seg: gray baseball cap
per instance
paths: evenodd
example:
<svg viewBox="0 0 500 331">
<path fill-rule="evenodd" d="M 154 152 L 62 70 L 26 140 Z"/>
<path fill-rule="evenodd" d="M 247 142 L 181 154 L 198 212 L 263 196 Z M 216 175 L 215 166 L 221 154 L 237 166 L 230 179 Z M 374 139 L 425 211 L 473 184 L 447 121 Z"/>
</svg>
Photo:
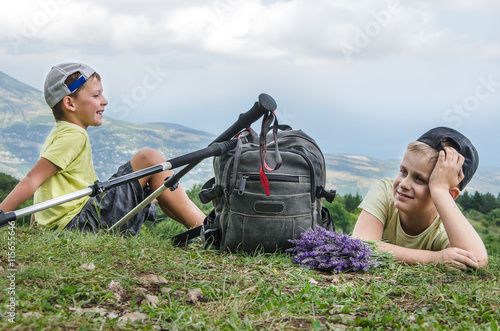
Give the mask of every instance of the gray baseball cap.
<svg viewBox="0 0 500 331">
<path fill-rule="evenodd" d="M 50 108 L 52 108 L 66 96 L 67 96 L 74 92 L 86 82 L 91 75 L 95 73 L 94 69 L 87 65 L 79 63 L 63 63 L 52 67 L 47 76 L 44 85 L 44 93 L 45 99 Z M 76 81 L 67 86 L 64 82 L 69 75 L 76 73 L 78 71 L 81 75 Z"/>
</svg>

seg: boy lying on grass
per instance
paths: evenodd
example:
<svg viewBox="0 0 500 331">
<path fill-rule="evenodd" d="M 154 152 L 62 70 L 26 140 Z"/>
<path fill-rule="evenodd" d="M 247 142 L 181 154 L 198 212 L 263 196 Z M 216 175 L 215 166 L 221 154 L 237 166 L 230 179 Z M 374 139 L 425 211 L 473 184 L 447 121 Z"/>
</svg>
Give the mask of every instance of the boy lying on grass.
<svg viewBox="0 0 500 331">
<path fill-rule="evenodd" d="M 13 211 L 34 194 L 35 204 L 87 188 L 97 180 L 92 161 L 90 141 L 86 130 L 90 126 L 100 126 L 103 122 L 103 113 L 108 102 L 104 97 L 100 75 L 87 65 L 78 63 L 64 63 L 51 68 L 47 76 L 44 87 L 45 100 L 52 109 L 56 122 L 44 143 L 39 160 L 26 176 L 0 204 L 0 209 L 6 212 Z M 37 213 L 35 219 L 40 225 L 60 229 L 77 229 L 96 232 L 100 229 L 109 228 L 143 200 L 151 192 L 163 185 L 165 178 L 172 175 L 173 171 L 167 170 L 115 187 L 96 197 L 83 197 Z M 179 222 L 188 228 L 194 227 L 202 224 L 205 216 L 188 197 L 180 185 L 176 190 L 163 192 L 157 199 L 160 206 L 166 215 Z M 113 178 L 166 162 L 164 158 L 153 149 L 144 149 L 135 154 L 130 161 L 119 167 Z M 145 220 L 155 220 L 155 206 L 152 202 L 150 208 L 144 209 L 119 228 L 122 233 L 133 235 L 138 234 Z"/>
<path fill-rule="evenodd" d="M 353 232 L 353 236 L 372 241 L 380 241 L 379 249 L 391 252 L 396 260 L 409 264 L 426 263 L 434 263 L 451 264 L 464 269 L 468 267 L 477 269 L 487 265 L 488 257 L 484 244 L 478 234 L 465 217 L 454 201 L 472 178 L 478 166 L 478 154 L 470 140 L 457 131 L 446 127 L 437 127 L 427 132 L 414 142 L 409 144 L 400 166 L 399 172 L 395 179 L 382 179 L 373 185 L 359 207 L 361 211 Z"/>
</svg>

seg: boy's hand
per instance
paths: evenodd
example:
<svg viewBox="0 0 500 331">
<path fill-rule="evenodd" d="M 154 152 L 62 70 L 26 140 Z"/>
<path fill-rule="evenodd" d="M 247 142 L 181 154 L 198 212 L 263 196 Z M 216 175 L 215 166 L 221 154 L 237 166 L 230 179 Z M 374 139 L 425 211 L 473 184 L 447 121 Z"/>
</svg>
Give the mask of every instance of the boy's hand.
<svg viewBox="0 0 500 331">
<path fill-rule="evenodd" d="M 430 177 L 429 182 L 430 190 L 440 188 L 447 191 L 452 188 L 457 187 L 464 177 L 462 166 L 464 162 L 464 157 L 451 147 L 444 147 L 444 151 L 440 151 L 437 162 Z"/>
<path fill-rule="evenodd" d="M 471 268 L 477 269 L 480 267 L 477 258 L 471 253 L 465 250 L 455 247 L 449 247 L 441 251 L 432 252 L 435 254 L 434 261 L 441 264 L 462 269 Z"/>
</svg>

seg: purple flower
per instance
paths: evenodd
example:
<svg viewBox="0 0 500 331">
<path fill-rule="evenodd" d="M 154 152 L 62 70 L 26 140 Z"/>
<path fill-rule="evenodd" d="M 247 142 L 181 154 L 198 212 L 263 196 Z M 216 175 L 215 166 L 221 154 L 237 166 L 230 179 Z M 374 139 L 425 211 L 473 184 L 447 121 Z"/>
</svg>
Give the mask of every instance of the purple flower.
<svg viewBox="0 0 500 331">
<path fill-rule="evenodd" d="M 288 240 L 295 246 L 286 251 L 294 253 L 294 263 L 300 264 L 316 270 L 329 271 L 335 273 L 353 271 L 367 271 L 378 266 L 377 259 L 371 257 L 372 253 L 370 246 L 360 239 L 351 237 L 340 232 L 331 232 L 321 227 L 317 227 L 301 234 L 301 239 Z"/>
<path fill-rule="evenodd" d="M 117 281 L 111 281 L 111 282 L 108 287 L 108 288 L 110 291 L 114 296 L 116 300 L 116 301 L 120 302 L 121 301 L 121 297 L 123 294 L 123 290 L 119 282 Z"/>
</svg>

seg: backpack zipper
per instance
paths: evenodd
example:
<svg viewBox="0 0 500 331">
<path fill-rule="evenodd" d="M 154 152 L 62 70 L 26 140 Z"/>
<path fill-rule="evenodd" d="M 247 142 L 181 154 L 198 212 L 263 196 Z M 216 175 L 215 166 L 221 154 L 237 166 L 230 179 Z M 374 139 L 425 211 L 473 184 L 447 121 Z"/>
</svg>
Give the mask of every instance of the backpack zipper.
<svg viewBox="0 0 500 331">
<path fill-rule="evenodd" d="M 272 174 L 267 174 L 268 179 L 269 181 L 282 182 L 286 182 L 299 183 L 300 179 L 299 180 L 299 176 L 292 175 Z M 242 175 L 242 176 L 239 187 L 238 192 L 239 195 L 243 195 L 245 190 L 247 180 L 251 180 L 252 181 L 256 180 L 260 180 L 260 175 L 258 174 L 249 174 L 247 175 Z"/>
<path fill-rule="evenodd" d="M 289 149 L 279 149 L 285 152 L 294 153 L 300 156 L 305 160 L 309 167 L 310 172 L 311 184 L 311 202 L 314 203 L 316 196 L 315 179 L 315 175 L 312 162 L 305 154 L 297 150 Z M 231 171 L 228 169 L 231 169 L 234 162 L 234 157 L 226 165 L 226 184 L 225 191 L 227 198 L 232 193 L 228 191 L 229 183 L 231 179 Z M 242 155 L 245 152 L 258 150 L 257 148 L 255 149 L 249 149 L 242 151 Z M 268 178 L 272 174 L 267 174 Z M 233 174 L 234 176 L 237 174 Z"/>
</svg>

